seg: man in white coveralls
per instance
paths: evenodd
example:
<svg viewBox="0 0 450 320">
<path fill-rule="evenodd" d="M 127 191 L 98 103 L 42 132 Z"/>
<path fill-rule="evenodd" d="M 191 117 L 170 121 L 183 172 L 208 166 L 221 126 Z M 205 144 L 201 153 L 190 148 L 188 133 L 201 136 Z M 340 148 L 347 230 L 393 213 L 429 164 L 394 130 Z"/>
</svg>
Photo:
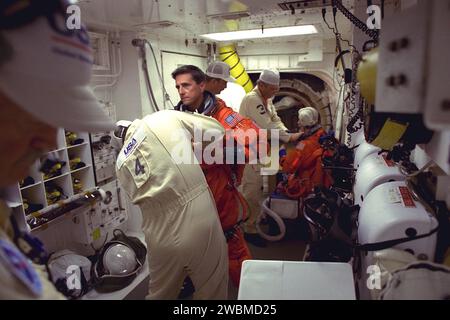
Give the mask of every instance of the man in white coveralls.
<svg viewBox="0 0 450 320">
<path fill-rule="evenodd" d="M 214 200 L 199 164 L 195 160 L 192 139 L 195 130 L 200 129 L 202 133 L 211 130 L 217 133 L 218 137 L 222 138 L 224 134 L 223 128 L 216 120 L 202 115 L 184 113 L 165 109 L 129 123 L 119 120 L 114 139 L 122 138 L 123 147 L 118 156 L 116 167 L 118 179 L 134 204 L 139 205 L 143 216 L 143 231 L 147 241 L 150 278 L 148 299 L 177 299 L 186 276 L 190 278 L 194 288 L 193 299 L 227 299 L 228 279 L 228 262 L 226 241 L 219 220 Z M 180 148 L 185 150 L 184 157 L 179 157 Z"/>
</svg>

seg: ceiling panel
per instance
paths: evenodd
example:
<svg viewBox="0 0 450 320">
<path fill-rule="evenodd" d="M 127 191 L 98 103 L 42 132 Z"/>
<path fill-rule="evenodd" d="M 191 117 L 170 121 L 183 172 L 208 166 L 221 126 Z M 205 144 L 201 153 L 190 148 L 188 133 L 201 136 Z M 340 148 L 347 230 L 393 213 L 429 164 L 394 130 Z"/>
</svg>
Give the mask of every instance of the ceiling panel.
<svg viewBox="0 0 450 320">
<path fill-rule="evenodd" d="M 230 31 L 237 30 L 308 24 L 315 24 L 319 31 L 319 35 L 301 36 L 306 40 L 315 38 L 330 39 L 334 38 L 333 34 L 322 21 L 321 8 L 316 8 L 304 10 L 296 10 L 294 14 L 290 11 L 283 11 L 277 3 L 286 1 L 260 0 L 171 0 L 82 0 L 80 4 L 82 11 L 82 19 L 89 25 L 111 29 L 120 29 L 146 32 L 163 37 L 166 36 L 178 39 L 188 39 L 195 38 L 204 33 Z M 351 27 L 350 22 L 339 13 L 337 19 L 339 30 L 345 38 L 349 38 Z M 255 41 L 275 43 L 296 40 L 291 37 L 288 39 L 268 39 Z M 332 15 L 330 9 L 327 18 L 332 25 Z M 353 1 L 343 1 L 350 9 Z M 223 19 L 230 17 L 230 13 L 235 15 L 237 19 Z"/>
</svg>

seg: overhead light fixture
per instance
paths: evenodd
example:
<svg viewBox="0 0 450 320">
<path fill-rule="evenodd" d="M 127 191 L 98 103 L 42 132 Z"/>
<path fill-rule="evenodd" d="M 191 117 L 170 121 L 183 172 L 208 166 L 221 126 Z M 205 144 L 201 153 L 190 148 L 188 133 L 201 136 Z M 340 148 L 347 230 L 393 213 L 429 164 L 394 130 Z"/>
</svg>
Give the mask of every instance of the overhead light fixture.
<svg viewBox="0 0 450 320">
<path fill-rule="evenodd" d="M 319 33 L 314 25 L 302 25 L 300 26 L 281 27 L 273 28 L 262 28 L 258 29 L 237 31 L 217 33 L 204 34 L 199 36 L 204 38 L 216 41 L 229 41 L 251 39 L 279 37 L 298 35 L 303 35 L 314 34 Z"/>
</svg>

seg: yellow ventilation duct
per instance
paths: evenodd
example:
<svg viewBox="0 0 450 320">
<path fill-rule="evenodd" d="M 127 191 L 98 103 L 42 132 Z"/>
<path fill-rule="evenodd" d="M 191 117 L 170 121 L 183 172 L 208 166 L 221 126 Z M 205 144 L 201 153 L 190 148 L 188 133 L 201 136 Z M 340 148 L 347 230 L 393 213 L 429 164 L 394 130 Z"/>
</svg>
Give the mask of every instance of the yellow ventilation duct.
<svg viewBox="0 0 450 320">
<path fill-rule="evenodd" d="M 224 46 L 219 48 L 220 60 L 226 63 L 230 66 L 230 70 L 231 76 L 235 78 L 237 83 L 241 85 L 248 94 L 253 88 L 253 84 L 240 60 L 239 56 L 238 56 L 234 45 Z"/>
</svg>

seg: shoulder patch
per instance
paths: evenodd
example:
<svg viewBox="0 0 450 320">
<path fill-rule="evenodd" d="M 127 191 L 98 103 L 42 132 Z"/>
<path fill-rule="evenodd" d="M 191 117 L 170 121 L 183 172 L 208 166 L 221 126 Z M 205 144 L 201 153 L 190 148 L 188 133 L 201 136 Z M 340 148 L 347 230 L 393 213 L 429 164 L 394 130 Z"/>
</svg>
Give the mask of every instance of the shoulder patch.
<svg viewBox="0 0 450 320">
<path fill-rule="evenodd" d="M 32 294 L 39 298 L 43 293 L 43 286 L 40 279 L 38 274 L 31 264 L 29 260 L 16 248 L 12 244 L 7 241 L 0 239 L 0 263 L 8 270 L 30 290 Z"/>
<path fill-rule="evenodd" d="M 127 142 L 128 143 L 122 147 L 124 148 L 121 149 L 117 159 L 116 166 L 117 169 L 120 169 L 126 160 L 137 148 L 145 139 L 146 137 L 145 129 L 139 128 Z"/>
</svg>

